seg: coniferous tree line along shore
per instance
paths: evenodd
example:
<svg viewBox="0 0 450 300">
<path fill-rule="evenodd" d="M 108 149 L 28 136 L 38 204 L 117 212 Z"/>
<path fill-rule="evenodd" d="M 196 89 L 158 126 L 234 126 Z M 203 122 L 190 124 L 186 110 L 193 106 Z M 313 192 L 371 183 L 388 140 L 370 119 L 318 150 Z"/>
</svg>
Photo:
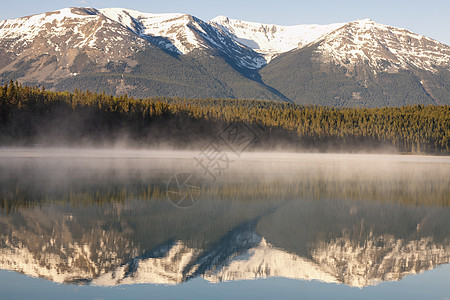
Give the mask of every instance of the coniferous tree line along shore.
<svg viewBox="0 0 450 300">
<path fill-rule="evenodd" d="M 72 93 L 48 91 L 44 88 L 24 86 L 12 81 L 0 87 L 0 146 L 18 146 L 41 145 L 50 146 L 111 145 L 121 141 L 131 146 L 154 147 L 170 147 L 176 149 L 197 148 L 215 137 L 228 124 L 235 122 L 258 128 L 258 137 L 252 148 L 258 150 L 333 151 L 385 150 L 410 153 L 450 154 L 450 105 L 410 105 L 399 107 L 367 108 L 341 108 L 318 106 L 302 106 L 284 102 L 248 100 L 196 99 L 166 98 L 133 99 L 126 95 L 116 96 L 76 90 Z"/>
</svg>

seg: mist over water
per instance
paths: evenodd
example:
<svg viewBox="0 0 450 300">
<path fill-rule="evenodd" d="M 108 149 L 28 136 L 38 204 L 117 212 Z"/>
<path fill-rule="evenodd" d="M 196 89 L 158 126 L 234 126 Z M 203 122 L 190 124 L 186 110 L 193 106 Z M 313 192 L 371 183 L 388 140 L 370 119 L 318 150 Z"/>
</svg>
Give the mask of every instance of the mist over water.
<svg viewBox="0 0 450 300">
<path fill-rule="evenodd" d="M 436 205 L 450 205 L 448 197 L 450 178 L 450 157 L 440 156 L 385 155 L 367 154 L 342 154 L 251 152 L 238 153 L 226 152 L 220 161 L 216 154 L 214 166 L 211 162 L 208 169 L 204 168 L 206 158 L 213 158 L 212 154 L 199 151 L 173 151 L 151 150 L 110 149 L 24 148 L 2 148 L 0 154 L 1 182 L 4 194 L 9 190 L 20 190 L 22 185 L 31 188 L 52 192 L 56 189 L 64 193 L 64 189 L 108 188 L 113 183 L 124 188 L 138 185 L 142 188 L 156 186 L 164 193 L 170 179 L 178 174 L 194 174 L 197 184 L 203 187 L 203 194 L 225 188 L 240 188 L 244 194 L 251 190 L 263 197 L 271 197 L 258 190 L 262 187 L 283 186 L 281 194 L 293 190 L 301 192 L 305 198 L 308 192 L 322 195 L 326 193 L 333 197 L 354 197 L 364 200 L 371 198 L 380 201 L 406 201 L 410 203 L 432 203 Z"/>
<path fill-rule="evenodd" d="M 266 278 L 268 287 L 274 284 L 275 277 L 288 278 L 298 281 L 312 280 L 361 287 L 363 291 L 381 291 L 385 281 L 397 281 L 396 292 L 400 295 L 409 293 L 408 278 L 422 275 L 450 262 L 450 157 L 361 154 L 350 154 L 227 152 L 227 159 L 222 156 L 220 172 L 211 164 L 212 176 L 199 166 L 199 159 L 208 157 L 198 151 L 133 150 L 128 149 L 4 148 L 0 152 L 0 269 L 11 270 L 58 283 L 99 286 L 124 286 L 131 294 L 136 283 L 177 285 L 205 280 L 216 283 Z M 183 178 L 180 174 L 193 175 L 187 189 L 179 189 L 175 191 L 192 195 L 190 187 L 196 188 L 195 203 L 179 208 L 171 198 L 173 178 Z M 437 289 L 433 295 L 442 296 L 441 290 Z M 375 286 L 375 290 L 365 290 L 369 286 Z"/>
</svg>

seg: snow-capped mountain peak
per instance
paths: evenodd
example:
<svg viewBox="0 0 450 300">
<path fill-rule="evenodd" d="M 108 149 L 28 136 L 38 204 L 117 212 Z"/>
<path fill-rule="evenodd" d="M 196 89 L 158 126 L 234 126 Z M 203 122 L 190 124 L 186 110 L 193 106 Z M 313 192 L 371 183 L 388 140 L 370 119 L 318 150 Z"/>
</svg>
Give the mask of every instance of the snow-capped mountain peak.
<svg viewBox="0 0 450 300">
<path fill-rule="evenodd" d="M 333 62 L 345 66 L 351 66 L 361 64 L 368 64 L 375 73 L 382 71 L 394 73 L 401 69 L 409 69 L 414 68 L 434 72 L 440 67 L 448 67 L 450 60 L 450 47 L 432 39 L 411 32 L 407 30 L 377 23 L 369 19 L 364 19 L 347 23 L 346 25 L 326 36 L 320 41 L 318 50 L 324 62 Z"/>
<path fill-rule="evenodd" d="M 187 14 L 178 13 L 156 14 L 121 8 L 89 8 L 69 8 L 16 19 L 0 21 L 0 83 L 14 80 L 33 85 L 38 84 L 54 89 L 86 88 L 118 94 L 125 93 L 138 97 L 161 96 L 251 98 L 334 105 L 337 98 L 354 106 L 363 93 L 363 103 L 376 98 L 378 103 L 388 104 L 425 103 L 449 103 L 448 74 L 450 70 L 450 46 L 407 30 L 377 23 L 370 19 L 324 25 L 302 25 L 286 26 L 237 20 L 221 15 L 208 22 Z M 342 76 L 344 81 L 355 80 L 362 89 L 349 92 L 339 86 L 327 89 L 325 98 L 314 91 L 308 91 L 309 87 L 323 84 L 321 77 L 299 77 L 314 71 L 325 73 L 330 79 Z M 396 74 L 396 87 L 389 83 L 378 89 L 380 74 Z M 411 96 L 399 95 L 398 90 L 413 91 Z M 209 82 L 203 86 L 193 79 L 201 78 L 200 82 Z M 405 89 L 405 76 L 411 78 Z M 142 85 L 155 87 L 143 90 Z M 93 77 L 87 81 L 83 76 Z"/>
<path fill-rule="evenodd" d="M 58 30 L 58 25 L 69 19 L 78 19 L 81 23 L 83 19 L 90 19 L 95 18 L 95 13 L 94 16 L 87 14 L 81 14 L 79 9 L 65 8 L 60 10 L 48 13 L 44 13 L 21 18 L 0 21 L 0 37 L 3 39 L 10 39 L 27 40 L 31 42 L 45 27 L 56 34 L 61 33 L 61 30 Z"/>
<path fill-rule="evenodd" d="M 185 55 L 196 49 L 205 49 L 218 50 L 236 61 L 237 65 L 245 68 L 256 69 L 268 63 L 277 55 L 315 43 L 320 43 L 318 50 L 324 62 L 332 61 L 341 65 L 352 65 L 366 60 L 375 71 L 392 71 L 414 67 L 434 72 L 437 67 L 444 66 L 450 62 L 450 47 L 433 40 L 400 28 L 379 24 L 370 19 L 364 19 L 346 23 L 337 23 L 326 25 L 305 25 L 285 26 L 237 20 L 220 15 L 207 23 L 191 15 L 177 13 L 155 14 L 142 12 L 130 9 L 116 8 L 97 9 L 89 8 L 65 8 L 60 10 L 17 19 L 0 21 L 0 38 L 9 51 L 17 52 L 28 47 L 39 37 L 45 37 L 48 45 L 57 37 L 62 38 L 61 45 L 54 42 L 54 49 L 59 50 L 66 46 L 76 48 L 87 46 L 100 49 L 99 40 L 107 41 L 109 39 L 123 40 L 123 35 L 129 35 L 135 42 L 130 43 L 138 48 L 149 42 L 165 50 Z M 100 36 L 99 32 L 107 26 L 121 25 L 125 31 L 114 30 L 119 37 Z M 130 34 L 137 34 L 137 39 Z M 69 43 L 79 39 L 77 43 Z"/>
<path fill-rule="evenodd" d="M 251 69 L 257 69 L 266 63 L 264 59 L 250 49 L 234 40 L 220 30 L 193 16 L 179 13 L 161 14 L 144 13 L 135 10 L 116 8 L 95 9 L 91 8 L 66 8 L 61 10 L 12 20 L 0 21 L 0 37 L 5 47 L 6 52 L 14 52 L 17 57 L 35 42 L 41 36 L 50 47 L 46 52 L 58 51 L 64 48 L 79 49 L 86 46 L 104 51 L 109 53 L 119 41 L 124 41 L 120 47 L 127 47 L 134 46 L 134 51 L 141 49 L 150 43 L 159 47 L 166 51 L 182 54 L 187 54 L 197 49 L 218 51 L 236 62 L 238 66 Z M 106 34 L 108 30 L 112 31 Z"/>
<path fill-rule="evenodd" d="M 175 13 L 167 14 L 158 14 L 144 13 L 134 10 L 118 8 L 108 8 L 99 10 L 101 14 L 129 29 L 135 33 L 140 37 L 151 42 L 166 50 L 182 54 L 187 54 L 196 49 L 211 50 L 218 50 L 231 58 L 236 60 L 237 65 L 245 68 L 254 69 L 259 68 L 266 63 L 264 59 L 246 47 L 240 44 L 209 24 L 193 16 L 186 14 Z"/>
<path fill-rule="evenodd" d="M 143 38 L 149 37 L 150 38 L 165 38 L 169 40 L 165 45 L 159 43 L 163 48 L 177 52 L 181 54 L 186 54 L 190 52 L 195 48 L 203 47 L 207 47 L 201 40 L 188 26 L 193 19 L 193 16 L 178 13 L 158 14 L 144 13 L 134 10 L 118 8 L 108 8 L 99 10 L 100 13 L 108 18 L 117 22 L 124 26 Z"/>
<path fill-rule="evenodd" d="M 345 23 L 338 23 L 327 25 L 306 25 L 284 26 L 272 24 L 266 24 L 236 20 L 223 16 L 218 16 L 210 21 L 210 24 L 221 29 L 234 39 L 264 56 L 268 62 L 276 55 L 304 46 L 345 25 Z"/>
</svg>

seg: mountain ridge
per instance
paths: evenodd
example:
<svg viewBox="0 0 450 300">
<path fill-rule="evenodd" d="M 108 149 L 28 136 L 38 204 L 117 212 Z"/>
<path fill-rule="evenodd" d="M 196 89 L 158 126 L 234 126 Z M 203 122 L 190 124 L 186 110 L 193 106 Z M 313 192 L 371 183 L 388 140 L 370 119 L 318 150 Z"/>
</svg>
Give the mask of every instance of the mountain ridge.
<svg viewBox="0 0 450 300">
<path fill-rule="evenodd" d="M 187 14 L 151 14 L 129 9 L 115 8 L 98 9 L 92 8 L 65 8 L 60 10 L 16 19 L 0 21 L 0 83 L 16 79 L 25 84 L 40 85 L 55 90 L 87 89 L 114 94 L 128 94 L 135 97 L 163 96 L 193 98 L 241 98 L 290 101 L 301 104 L 321 104 L 335 106 L 396 106 L 406 104 L 450 104 L 450 46 L 407 30 L 377 23 L 368 19 L 325 25 L 307 25 L 285 26 L 235 20 L 221 15 L 207 22 Z M 296 66 L 292 72 L 281 66 L 279 65 Z"/>
<path fill-rule="evenodd" d="M 100 236 L 99 249 L 94 249 L 94 244 L 72 244 L 63 250 L 57 249 L 61 242 L 56 237 L 44 244 L 42 247 L 51 253 L 42 254 L 24 245 L 17 245 L 20 240 L 20 234 L 13 231 L 11 237 L 4 237 L 4 244 L 1 249 L 0 268 L 22 273 L 32 277 L 43 278 L 58 283 L 89 284 L 95 286 L 111 286 L 137 284 L 143 283 L 173 285 L 182 283 L 200 277 L 212 283 L 278 277 L 300 280 L 313 280 L 330 283 L 339 283 L 358 288 L 377 285 L 384 281 L 398 281 L 408 275 L 419 274 L 449 262 L 448 246 L 434 244 L 432 237 L 411 241 L 398 240 L 390 236 L 375 236 L 363 245 L 356 245 L 351 240 L 342 238 L 327 244 L 322 244 L 312 250 L 311 257 L 307 257 L 281 249 L 266 241 L 264 237 L 252 232 L 236 235 L 236 245 L 242 247 L 239 252 L 234 249 L 220 263 L 220 256 L 225 253 L 189 247 L 179 240 L 162 248 L 159 255 L 141 256 L 137 255 L 143 249 L 121 236 Z M 206 254 L 214 258 L 204 266 L 199 258 Z M 386 243 L 385 249 L 377 245 Z M 136 255 L 129 260 L 124 257 Z"/>
</svg>

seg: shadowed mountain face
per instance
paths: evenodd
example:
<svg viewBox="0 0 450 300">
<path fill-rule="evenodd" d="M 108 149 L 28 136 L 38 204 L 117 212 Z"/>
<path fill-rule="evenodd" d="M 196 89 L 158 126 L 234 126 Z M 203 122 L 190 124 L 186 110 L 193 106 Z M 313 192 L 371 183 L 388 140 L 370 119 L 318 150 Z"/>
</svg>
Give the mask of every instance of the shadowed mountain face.
<svg viewBox="0 0 450 300">
<path fill-rule="evenodd" d="M 20 272 L 29 276 L 45 278 L 54 282 L 106 286 L 141 283 L 177 284 L 201 277 L 211 282 L 277 277 L 338 283 L 361 287 L 378 284 L 383 281 L 394 281 L 450 263 L 450 210 L 448 206 L 449 173 L 448 160 L 444 158 L 400 158 L 393 156 L 355 156 L 309 155 L 294 158 L 274 157 L 262 160 L 258 157 L 241 159 L 235 168 L 212 185 L 205 181 L 198 204 L 188 209 L 180 209 L 169 203 L 165 189 L 169 178 L 180 171 L 193 172 L 194 161 L 185 155 L 166 158 L 155 152 L 148 157 L 138 153 L 111 158 L 107 152 L 100 157 L 96 151 L 53 155 L 47 152 L 38 153 L 38 157 L 29 157 L 29 151 L 0 159 L 0 178 L 2 210 L 0 214 L 0 268 Z"/>
<path fill-rule="evenodd" d="M 45 85 L 46 89 L 63 90 L 85 89 L 112 94 L 127 94 L 136 97 L 163 96 L 201 98 L 246 98 L 291 101 L 298 103 L 321 104 L 336 106 L 363 106 L 374 107 L 388 105 L 397 106 L 407 104 L 450 104 L 450 47 L 432 39 L 415 34 L 409 31 L 365 20 L 337 24 L 285 26 L 262 24 L 219 17 L 207 22 L 186 14 L 150 14 L 126 9 L 67 8 L 57 11 L 0 22 L 0 83 L 14 79 L 23 83 Z"/>
<path fill-rule="evenodd" d="M 450 72 L 446 69 L 441 69 L 431 72 L 414 67 L 408 68 L 399 68 L 392 72 L 387 70 L 375 71 L 368 60 L 358 60 L 352 64 L 337 64 L 333 62 L 324 62 L 318 52 L 322 44 L 319 43 L 281 55 L 273 60 L 266 66 L 260 70 L 262 80 L 268 85 L 282 92 L 287 98 L 292 99 L 299 104 L 315 104 L 341 107 L 346 106 L 368 107 L 397 106 L 412 104 L 448 104 L 446 95 L 450 92 Z"/>
</svg>

